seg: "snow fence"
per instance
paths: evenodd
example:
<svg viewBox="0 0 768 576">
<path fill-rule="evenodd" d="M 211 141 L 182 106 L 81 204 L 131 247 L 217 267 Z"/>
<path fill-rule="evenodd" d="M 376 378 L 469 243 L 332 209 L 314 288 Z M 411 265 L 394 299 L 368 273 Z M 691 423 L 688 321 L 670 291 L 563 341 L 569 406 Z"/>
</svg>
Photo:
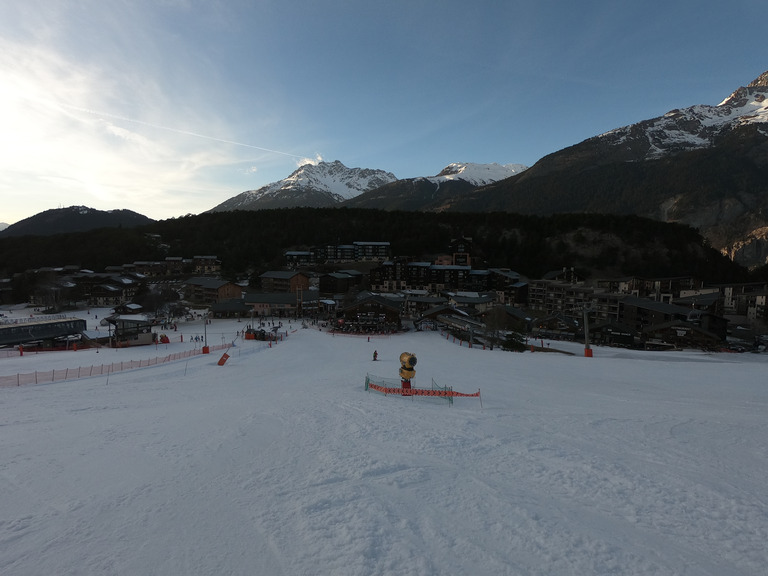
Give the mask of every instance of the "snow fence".
<svg viewBox="0 0 768 576">
<path fill-rule="evenodd" d="M 365 390 L 369 391 L 372 390 L 388 395 L 434 397 L 445 398 L 451 406 L 455 397 L 478 397 L 482 408 L 482 402 L 480 389 L 474 393 L 463 393 L 454 391 L 452 387 L 445 387 L 439 386 L 432 378 L 431 383 L 431 388 L 404 388 L 400 380 L 378 377 L 367 373 L 365 383 Z"/>
<path fill-rule="evenodd" d="M 165 356 L 145 359 L 114 362 L 107 364 L 95 365 L 73 368 L 66 368 L 12 375 L 13 376 L 0 376 L 0 387 L 20 386 L 33 384 L 52 383 L 59 381 L 72 380 L 110 374 L 116 372 L 160 365 L 184 359 L 203 354 L 203 349 L 194 349 Z M 224 344 L 208 347 L 210 351 L 229 349 L 233 344 Z"/>
</svg>

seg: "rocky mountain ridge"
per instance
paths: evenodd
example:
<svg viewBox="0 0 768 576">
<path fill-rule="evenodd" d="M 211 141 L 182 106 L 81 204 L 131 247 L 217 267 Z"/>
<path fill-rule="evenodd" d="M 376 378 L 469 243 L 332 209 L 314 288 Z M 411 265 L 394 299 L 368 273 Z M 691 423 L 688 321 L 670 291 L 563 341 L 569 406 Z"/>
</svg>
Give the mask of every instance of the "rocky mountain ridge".
<svg viewBox="0 0 768 576">
<path fill-rule="evenodd" d="M 662 116 L 613 130 L 546 156 L 525 171 L 488 185 L 435 192 L 434 188 L 411 182 L 407 188 L 394 183 L 347 201 L 347 205 L 394 210 L 409 210 L 483 212 L 498 211 L 537 215 L 568 213 L 633 214 L 668 222 L 678 222 L 697 228 L 712 245 L 745 266 L 764 265 L 768 247 L 763 230 L 768 225 L 768 71 L 747 85 L 734 91 L 717 106 L 701 105 L 672 110 Z"/>
<path fill-rule="evenodd" d="M 383 170 L 356 168 L 348 168 L 337 160 L 332 162 L 320 162 L 316 164 L 306 164 L 300 167 L 285 179 L 271 183 L 258 189 L 244 192 L 212 208 L 209 212 L 236 210 L 251 210 L 296 207 L 329 207 L 337 205 L 348 199 L 366 191 L 374 189 L 396 180 L 393 174 Z"/>
<path fill-rule="evenodd" d="M 527 169 L 522 164 L 506 164 L 451 163 L 435 176 L 399 180 L 390 172 L 375 169 L 349 168 L 337 160 L 332 162 L 320 162 L 316 164 L 304 164 L 285 179 L 271 183 L 256 190 L 246 191 L 214 207 L 210 212 L 234 210 L 253 210 L 295 207 L 330 207 L 344 205 L 355 205 L 351 201 L 358 197 L 393 184 L 406 185 L 412 181 L 424 181 L 437 188 L 444 184 L 457 183 L 464 189 L 490 184 Z"/>
</svg>

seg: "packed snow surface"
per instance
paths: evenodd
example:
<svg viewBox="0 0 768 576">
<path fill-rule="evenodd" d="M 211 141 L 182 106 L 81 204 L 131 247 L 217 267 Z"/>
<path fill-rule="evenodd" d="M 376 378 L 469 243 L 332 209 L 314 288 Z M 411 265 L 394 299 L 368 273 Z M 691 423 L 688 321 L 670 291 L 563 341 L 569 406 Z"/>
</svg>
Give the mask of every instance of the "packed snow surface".
<svg viewBox="0 0 768 576">
<path fill-rule="evenodd" d="M 551 352 L 514 353 L 473 348 L 435 332 L 414 332 L 386 337 L 348 337 L 284 321 L 284 340 L 270 347 L 263 342 L 237 340 L 223 366 L 220 351 L 154 367 L 77 380 L 0 389 L 0 573 L 10 575 L 400 575 L 763 575 L 768 564 L 768 391 L 766 354 L 709 354 L 693 350 L 659 353 L 594 347 L 594 358 L 585 358 L 580 344 L 544 342 Z M 216 319 L 204 328 L 200 321 L 180 324 L 171 344 L 130 349 L 32 354 L 0 359 L 0 376 L 164 355 L 198 346 L 189 340 L 206 332 L 209 343 L 229 342 L 245 324 Z M 441 399 L 386 396 L 363 389 L 366 375 L 397 379 L 400 353 L 408 351 L 418 356 L 414 386 L 430 388 L 431 381 L 471 394 L 481 388 L 482 398 L 457 398 L 451 407 Z"/>
</svg>

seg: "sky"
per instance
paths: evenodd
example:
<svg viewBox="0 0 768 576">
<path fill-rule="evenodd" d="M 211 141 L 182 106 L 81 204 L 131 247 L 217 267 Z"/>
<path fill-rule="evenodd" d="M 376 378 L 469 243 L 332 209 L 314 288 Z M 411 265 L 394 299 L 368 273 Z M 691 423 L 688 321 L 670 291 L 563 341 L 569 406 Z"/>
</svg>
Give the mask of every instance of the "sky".
<svg viewBox="0 0 768 576">
<path fill-rule="evenodd" d="M 735 0 L 731 3 L 587 0 L 575 3 L 545 0 L 535 2 L 482 0 L 471 5 L 455 0 L 393 0 L 388 2 L 249 0 L 29 0 L 0 3 L 0 222 L 10 224 L 48 209 L 80 204 L 102 210 L 129 209 L 158 220 L 201 213 L 238 194 L 283 179 L 304 163 L 339 160 L 349 167 L 384 169 L 401 178 L 435 175 L 452 162 L 533 164 L 545 155 L 607 131 L 694 104 L 715 104 L 768 69 L 768 63 L 757 43 L 764 33 L 762 1 Z"/>
<path fill-rule="evenodd" d="M 473 349 L 433 331 L 369 338 L 336 335 L 285 321 L 278 344 L 236 340 L 236 346 L 217 351 L 245 324 L 215 319 L 206 327 L 211 353 L 121 372 L 129 360 L 160 358 L 201 348 L 192 335 L 203 336 L 203 321 L 181 322 L 167 345 L 0 356 L 0 573 L 20 576 L 93 574 L 224 575 L 445 576 L 686 575 L 759 576 L 768 562 L 768 453 L 766 354 L 705 353 L 701 351 L 646 352 L 593 346 L 593 358 L 583 356 L 583 344 L 552 341 L 549 347 L 574 354 Z M 418 358 L 412 386 L 430 389 L 432 381 L 465 393 L 481 392 L 481 398 L 456 398 L 451 407 L 442 399 L 365 392 L 366 375 L 376 382 L 398 380 L 399 355 L 406 350 Z M 108 310 L 78 311 L 92 329 Z M 78 370 L 93 377 L 60 381 Z M 59 382 L 43 384 L 55 368 Z"/>
</svg>

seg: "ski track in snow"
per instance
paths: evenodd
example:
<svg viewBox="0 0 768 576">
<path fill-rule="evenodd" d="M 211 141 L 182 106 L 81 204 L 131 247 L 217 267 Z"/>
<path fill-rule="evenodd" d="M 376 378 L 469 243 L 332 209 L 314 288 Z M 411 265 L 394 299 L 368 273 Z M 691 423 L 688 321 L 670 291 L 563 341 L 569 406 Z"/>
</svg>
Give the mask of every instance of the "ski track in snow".
<svg viewBox="0 0 768 576">
<path fill-rule="evenodd" d="M 286 340 L 268 349 L 262 342 L 240 341 L 223 367 L 216 364 L 220 354 L 102 377 L 0 390 L 0 574 L 120 574 L 411 575 L 529 575 L 588 574 L 721 576 L 763 574 L 768 560 L 768 514 L 765 355 L 709 355 L 698 352 L 642 353 L 596 348 L 594 359 L 580 357 L 578 344 L 551 343 L 576 352 L 576 356 L 463 349 L 435 333 L 413 333 L 373 339 L 336 336 L 313 329 L 293 329 Z M 366 373 L 395 379 L 403 350 L 418 355 L 415 386 L 428 387 L 430 379 L 466 393 L 482 389 L 482 409 L 477 398 L 457 398 L 451 408 L 444 400 L 381 395 L 363 390 Z M 3 375 L 47 362 L 69 363 L 94 355 L 86 351 L 0 360 Z M 145 350 L 104 351 L 103 355 L 151 354 Z M 374 347 L 381 361 L 370 361 Z"/>
</svg>

